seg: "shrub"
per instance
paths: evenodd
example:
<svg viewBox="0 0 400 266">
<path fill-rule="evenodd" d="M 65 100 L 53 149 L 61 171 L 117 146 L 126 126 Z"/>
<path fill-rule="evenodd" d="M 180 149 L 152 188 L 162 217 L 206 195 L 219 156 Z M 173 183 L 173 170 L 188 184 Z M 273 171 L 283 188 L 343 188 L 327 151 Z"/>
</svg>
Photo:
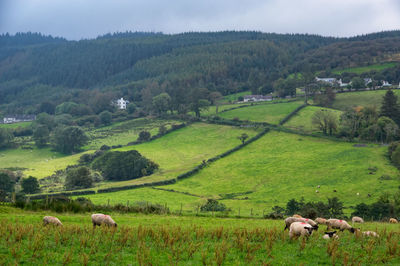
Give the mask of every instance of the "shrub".
<svg viewBox="0 0 400 266">
<path fill-rule="evenodd" d="M 93 186 L 93 178 L 91 177 L 89 168 L 88 168 L 84 166 L 78 168 L 69 170 L 66 177 L 65 186 L 67 190 L 71 190 L 85 188 L 89 188 Z"/>
<path fill-rule="evenodd" d="M 40 191 L 39 184 L 36 178 L 31 176 L 30 176 L 27 178 L 22 180 L 21 187 L 22 185 L 22 191 L 27 194 L 32 194 L 39 193 Z"/>
<path fill-rule="evenodd" d="M 158 167 L 158 165 L 150 160 L 141 155 L 138 151 L 134 150 L 123 152 L 115 151 L 117 152 L 108 152 L 96 159 L 93 164 L 93 168 L 101 171 L 105 179 L 110 180 L 124 180 L 133 179 L 152 174 Z"/>
<path fill-rule="evenodd" d="M 206 203 L 200 207 L 200 210 L 203 212 L 208 211 L 221 212 L 226 211 L 228 210 L 224 204 L 223 203 L 219 203 L 217 200 L 213 199 L 208 199 Z"/>
<path fill-rule="evenodd" d="M 145 131 L 141 131 L 139 134 L 139 136 L 138 141 L 142 142 L 150 140 L 151 134 L 150 132 L 143 130 Z"/>
</svg>

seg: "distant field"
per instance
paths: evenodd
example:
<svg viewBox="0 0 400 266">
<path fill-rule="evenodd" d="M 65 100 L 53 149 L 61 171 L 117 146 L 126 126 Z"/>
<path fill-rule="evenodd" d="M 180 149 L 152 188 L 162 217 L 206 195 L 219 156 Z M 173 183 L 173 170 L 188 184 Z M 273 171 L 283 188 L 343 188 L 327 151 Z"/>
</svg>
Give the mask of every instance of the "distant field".
<svg viewBox="0 0 400 266">
<path fill-rule="evenodd" d="M 220 112 L 229 109 L 234 108 L 245 105 L 249 105 L 249 103 L 238 103 L 234 104 L 222 104 L 218 106 L 218 112 Z M 210 106 L 208 109 L 201 112 L 201 116 L 206 116 L 217 115 L 216 110 L 216 106 Z M 192 113 L 193 115 L 195 114 L 193 113 Z"/>
<path fill-rule="evenodd" d="M 316 110 L 329 110 L 333 112 L 337 115 L 338 121 L 342 112 L 342 111 L 314 106 L 308 106 L 302 109 L 285 124 L 285 128 L 286 127 L 302 132 L 309 133 L 314 133 L 321 132 L 316 127 L 312 125 L 312 117 Z"/>
<path fill-rule="evenodd" d="M 150 176 L 134 180 L 115 182 L 108 182 L 100 185 L 100 188 L 115 186 L 123 186 L 133 184 L 138 184 L 174 178 L 178 175 L 187 171 L 205 160 L 230 149 L 240 144 L 240 140 L 236 138 L 243 133 L 247 133 L 251 137 L 256 135 L 258 131 L 241 129 L 225 126 L 197 123 L 173 132 L 156 140 L 138 145 L 124 147 L 116 150 L 124 151 L 131 150 L 137 150 L 143 155 L 157 163 L 160 167 L 158 171 Z"/>
<path fill-rule="evenodd" d="M 252 94 L 251 91 L 245 91 L 243 92 L 236 93 L 228 95 L 227 95 L 223 97 L 223 102 L 233 102 L 238 101 L 238 97 L 246 95 L 250 95 Z"/>
<path fill-rule="evenodd" d="M 380 108 L 384 94 L 386 93 L 386 90 L 377 90 L 375 91 L 366 91 L 356 92 L 340 93 L 336 94 L 336 98 L 333 104 L 334 109 L 344 110 L 355 107 L 360 106 L 375 106 L 378 108 Z M 394 90 L 395 93 L 399 98 L 400 94 L 400 90 Z"/>
<path fill-rule="evenodd" d="M 20 122 L 20 123 L 4 124 L 0 124 L 0 128 L 13 128 L 24 127 L 22 128 L 30 126 L 33 123 L 31 122 Z"/>
<path fill-rule="evenodd" d="M 164 125 L 168 129 L 170 129 L 172 124 L 179 124 L 183 122 L 170 120 L 148 119 L 142 118 L 132 120 L 118 123 L 105 127 L 104 127 L 87 132 L 90 138 L 90 143 L 82 149 L 89 150 L 99 149 L 103 145 L 113 146 L 116 145 L 125 145 L 129 143 L 137 140 L 138 136 L 141 131 L 145 130 L 150 132 L 152 136 L 158 134 L 160 125 Z"/>
<path fill-rule="evenodd" d="M 367 72 L 373 71 L 373 70 L 377 71 L 381 71 L 385 69 L 394 67 L 399 64 L 395 62 L 387 62 L 389 63 L 377 64 L 362 67 L 346 68 L 347 69 L 333 70 L 332 73 L 335 74 L 341 74 L 345 72 L 351 73 L 360 74 Z"/>
<path fill-rule="evenodd" d="M 362 202 L 372 202 L 383 192 L 395 192 L 400 184 L 398 170 L 390 164 L 385 155 L 387 147 L 381 147 L 377 145 L 368 145 L 368 147 L 353 147 L 353 144 L 324 140 L 316 138 L 276 132 L 270 132 L 259 140 L 251 144 L 229 156 L 216 162 L 192 177 L 165 187 L 184 192 L 220 199 L 226 198 L 226 194 L 238 193 L 233 199 L 221 200 L 229 206 L 236 210 L 240 207 L 243 212 L 249 213 L 251 208 L 260 215 L 264 209 L 268 210 L 275 205 L 283 206 L 292 198 L 299 199 L 303 196 L 306 201 L 325 201 L 329 197 L 337 197 L 344 202 L 346 206 L 352 206 Z M 385 174 L 391 176 L 394 180 L 380 181 L 379 177 Z M 374 166 L 378 168 L 376 174 L 370 175 L 368 168 Z M 321 185 L 320 193 L 315 193 L 316 185 Z M 369 192 L 373 196 L 370 198 L 366 197 Z M 360 196 L 355 196 L 358 191 Z M 335 188 L 337 193 L 333 192 Z"/>
<path fill-rule="evenodd" d="M 314 232 L 309 238 L 289 239 L 287 231 L 283 231 L 283 220 L 221 218 L 163 215 L 123 214 L 111 213 L 117 224 L 117 228 L 98 227 L 94 230 L 91 224 L 90 213 L 80 214 L 66 214 L 43 212 L 25 212 L 12 208 L 0 206 L 0 265 L 7 265 L 157 265 L 322 265 L 346 265 L 350 263 L 357 265 L 378 265 L 384 263 L 390 265 L 400 265 L 398 246 L 400 234 L 398 225 L 385 223 L 366 223 L 357 225 L 362 231 L 370 230 L 377 231 L 381 237 L 375 239 L 351 234 L 347 232 L 338 232 L 340 240 L 324 240 L 322 236 L 326 227 L 322 225 L 320 230 Z M 64 223 L 62 228 L 42 225 L 42 218 L 46 215 L 55 215 Z"/>
<path fill-rule="evenodd" d="M 225 112 L 219 114 L 220 117 L 227 119 L 232 119 L 237 118 L 241 120 L 247 120 L 257 122 L 266 122 L 274 124 L 278 124 L 283 118 L 293 111 L 303 103 L 301 102 L 290 102 L 288 103 L 282 103 L 274 104 L 268 103 L 256 105 L 248 107 L 241 108 Z"/>
</svg>

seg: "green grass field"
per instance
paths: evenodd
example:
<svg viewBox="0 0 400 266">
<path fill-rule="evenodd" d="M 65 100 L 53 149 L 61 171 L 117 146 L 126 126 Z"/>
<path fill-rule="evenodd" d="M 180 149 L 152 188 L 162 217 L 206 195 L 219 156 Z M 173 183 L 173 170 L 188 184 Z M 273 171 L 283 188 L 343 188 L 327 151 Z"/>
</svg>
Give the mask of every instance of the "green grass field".
<svg viewBox="0 0 400 266">
<path fill-rule="evenodd" d="M 337 115 L 338 121 L 342 112 L 342 111 L 314 106 L 307 106 L 301 110 L 286 123 L 285 122 L 285 127 L 296 130 L 301 132 L 310 133 L 321 133 L 318 128 L 312 125 L 312 117 L 316 110 L 329 110 L 333 112 Z"/>
<path fill-rule="evenodd" d="M 234 108 L 245 105 L 249 105 L 249 103 L 239 103 L 235 104 L 222 104 L 218 106 L 218 112 L 219 112 L 233 108 Z M 208 109 L 201 112 L 201 116 L 208 116 L 217 115 L 216 110 L 216 106 L 210 106 Z M 194 115 L 194 113 L 190 113 L 193 115 Z"/>
<path fill-rule="evenodd" d="M 336 98 L 333 104 L 333 109 L 345 110 L 349 108 L 353 108 L 359 106 L 374 106 L 378 108 L 381 106 L 383 97 L 387 90 L 378 90 L 376 91 L 362 91 L 358 92 L 340 93 L 336 94 Z M 399 98 L 400 94 L 400 90 L 394 90 L 395 93 Z"/>
<path fill-rule="evenodd" d="M 246 95 L 250 95 L 252 94 L 251 91 L 245 91 L 243 92 L 236 93 L 228 95 L 227 95 L 223 97 L 223 102 L 233 102 L 238 101 L 238 97 Z"/>
<path fill-rule="evenodd" d="M 12 129 L 20 127 L 25 128 L 25 127 L 29 127 L 32 123 L 33 122 L 20 122 L 20 123 L 4 124 L 0 124 L 0 128 L 8 128 Z"/>
<path fill-rule="evenodd" d="M 159 170 L 150 176 L 138 179 L 118 182 L 113 182 L 101 184 L 100 187 L 119 186 L 123 186 L 133 184 L 138 184 L 169 179 L 174 178 L 180 174 L 189 170 L 203 161 L 222 153 L 240 144 L 240 140 L 236 138 L 243 133 L 247 133 L 251 137 L 256 135 L 258 131 L 234 128 L 232 127 L 197 123 L 173 132 L 157 140 L 133 146 L 127 146 L 116 150 L 124 151 L 131 150 L 138 150 L 141 154 L 159 164 Z"/>
<path fill-rule="evenodd" d="M 375 200 L 384 192 L 395 192 L 400 184 L 398 170 L 390 164 L 385 155 L 387 148 L 374 145 L 358 148 L 349 143 L 338 142 L 278 132 L 270 132 L 259 140 L 251 144 L 229 156 L 216 162 L 192 177 L 164 187 L 183 192 L 188 192 L 206 197 L 225 199 L 227 194 L 238 193 L 233 199 L 222 200 L 227 206 L 233 208 L 236 213 L 239 207 L 247 214 L 252 207 L 259 214 L 264 210 L 269 210 L 276 205 L 284 206 L 292 198 L 299 199 L 303 196 L 306 201 L 325 201 L 331 197 L 337 197 L 344 202 L 346 206 L 352 206 L 364 202 L 369 203 Z M 391 176 L 394 180 L 380 181 L 379 177 L 385 174 Z M 376 174 L 370 175 L 368 168 L 374 166 L 378 168 Z M 317 185 L 321 185 L 318 195 L 315 191 Z M 369 192 L 373 196 L 370 198 L 366 197 Z M 355 196 L 358 191 L 361 196 Z M 336 188 L 337 192 L 333 192 Z"/>
<path fill-rule="evenodd" d="M 237 118 L 240 120 L 247 120 L 257 122 L 267 122 L 273 124 L 277 124 L 286 116 L 293 111 L 303 103 L 301 102 L 290 102 L 288 103 L 284 103 L 274 104 L 268 103 L 256 105 L 248 107 L 241 108 L 225 112 L 219 114 L 220 117 L 227 119 L 232 119 Z"/>
<path fill-rule="evenodd" d="M 289 239 L 287 231 L 283 231 L 283 221 L 248 219 L 188 217 L 157 215 L 112 214 L 113 219 L 119 224 L 117 229 L 102 227 L 93 230 L 90 219 L 90 214 L 55 214 L 42 212 L 30 213 L 7 207 L 0 207 L 0 264 L 5 265 L 18 265 L 22 264 L 35 265 L 199 265 L 277 265 L 358 264 L 362 265 L 373 264 L 399 265 L 400 261 L 400 251 L 399 247 L 400 233 L 398 225 L 379 223 L 367 223 L 360 225 L 361 230 L 376 230 L 380 235 L 379 239 L 364 237 L 360 234 L 353 235 L 348 232 L 340 232 L 338 240 L 322 240 L 323 229 L 313 233 L 310 238 Z M 65 226 L 61 228 L 50 226 L 42 226 L 42 217 L 49 214 L 58 216 Z"/>
<path fill-rule="evenodd" d="M 360 74 L 367 72 L 373 71 L 381 71 L 385 69 L 394 67 L 399 64 L 395 62 L 386 62 L 388 63 L 377 64 L 361 67 L 356 67 L 343 69 L 335 70 L 332 71 L 333 74 L 341 74 L 345 72 L 351 73 Z"/>
</svg>

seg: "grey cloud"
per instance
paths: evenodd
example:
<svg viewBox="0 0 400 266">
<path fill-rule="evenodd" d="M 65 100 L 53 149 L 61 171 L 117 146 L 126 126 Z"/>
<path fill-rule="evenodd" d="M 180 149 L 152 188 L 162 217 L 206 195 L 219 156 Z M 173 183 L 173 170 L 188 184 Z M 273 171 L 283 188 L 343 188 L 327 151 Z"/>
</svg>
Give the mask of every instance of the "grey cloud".
<svg viewBox="0 0 400 266">
<path fill-rule="evenodd" d="M 90 38 L 110 32 L 131 30 L 144 31 L 162 31 L 168 33 L 174 33 L 192 31 L 245 30 L 258 30 L 266 32 L 293 33 L 311 33 L 334 36 L 347 36 L 377 31 L 396 29 L 400 27 L 400 3 L 395 0 L 337 0 L 333 1 L 323 0 L 245 0 L 203 0 L 199 1 L 177 0 L 83 0 L 0 0 L 0 32 L 20 32 L 30 31 L 66 37 L 70 39 Z"/>
</svg>

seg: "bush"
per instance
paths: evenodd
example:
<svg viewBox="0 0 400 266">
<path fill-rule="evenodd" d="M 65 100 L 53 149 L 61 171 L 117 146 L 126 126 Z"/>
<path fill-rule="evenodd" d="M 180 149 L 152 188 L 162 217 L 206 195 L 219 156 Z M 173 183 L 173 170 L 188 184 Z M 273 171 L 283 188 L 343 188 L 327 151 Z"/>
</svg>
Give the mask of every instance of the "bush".
<svg viewBox="0 0 400 266">
<path fill-rule="evenodd" d="M 208 199 L 206 203 L 200 207 L 200 210 L 203 212 L 209 211 L 220 212 L 226 211 L 228 210 L 224 204 L 223 203 L 219 203 L 217 200 L 213 199 Z"/>
<path fill-rule="evenodd" d="M 141 131 L 139 134 L 139 136 L 138 141 L 142 142 L 150 140 L 151 134 L 150 132 L 146 131 Z"/>
<path fill-rule="evenodd" d="M 108 152 L 96 159 L 93 164 L 93 168 L 101 171 L 105 179 L 110 180 L 124 180 L 133 179 L 152 174 L 158 167 L 158 165 L 150 160 L 141 155 L 138 151 L 134 150 L 123 152 L 115 151 L 117 152 Z"/>
<path fill-rule="evenodd" d="M 89 168 L 88 168 L 84 166 L 78 168 L 69 170 L 66 177 L 65 186 L 67 190 L 72 190 L 76 189 L 89 188 L 93 186 L 93 178 L 91 177 Z"/>
<path fill-rule="evenodd" d="M 27 177 L 29 178 L 23 179 L 21 184 L 23 193 L 28 194 L 32 194 L 39 193 L 40 191 L 39 184 L 36 178 L 31 176 Z"/>
</svg>

